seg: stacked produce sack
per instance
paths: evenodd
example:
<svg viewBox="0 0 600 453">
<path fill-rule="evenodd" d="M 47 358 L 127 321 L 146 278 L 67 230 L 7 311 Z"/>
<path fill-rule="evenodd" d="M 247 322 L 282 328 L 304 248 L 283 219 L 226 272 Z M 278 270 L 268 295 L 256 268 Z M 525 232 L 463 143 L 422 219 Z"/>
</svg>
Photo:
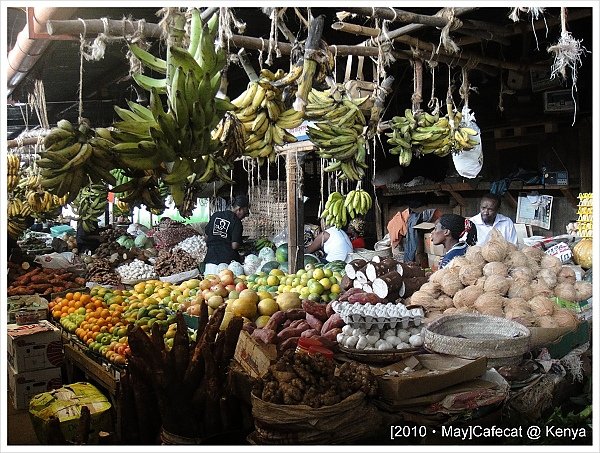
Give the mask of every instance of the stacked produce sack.
<svg viewBox="0 0 600 453">
<path fill-rule="evenodd" d="M 558 258 L 544 253 L 540 248 L 526 247 L 520 250 L 505 240 L 497 230 L 492 230 L 489 240 L 484 246 L 471 246 L 464 257 L 455 258 L 448 267 L 433 273 L 429 279 L 410 299 L 410 304 L 423 306 L 428 312 L 428 319 L 434 319 L 444 314 L 467 313 L 476 312 L 515 320 L 529 327 L 559 327 L 574 328 L 578 323 L 578 318 L 572 310 L 558 307 L 557 298 L 569 301 L 579 301 L 587 299 L 592 296 L 592 286 L 590 282 L 576 281 L 576 274 L 570 267 L 562 265 Z"/>
</svg>

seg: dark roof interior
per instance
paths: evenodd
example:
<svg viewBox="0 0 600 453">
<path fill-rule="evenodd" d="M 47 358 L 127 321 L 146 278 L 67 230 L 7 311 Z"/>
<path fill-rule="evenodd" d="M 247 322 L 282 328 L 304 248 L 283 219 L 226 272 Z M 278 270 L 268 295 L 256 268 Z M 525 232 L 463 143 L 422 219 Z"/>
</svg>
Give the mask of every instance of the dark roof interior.
<svg viewBox="0 0 600 453">
<path fill-rule="evenodd" d="M 79 37 L 72 40 L 53 40 L 33 68 L 8 98 L 8 139 L 14 138 L 27 127 L 34 128 L 38 123 L 36 115 L 29 108 L 25 119 L 25 109 L 18 103 L 25 103 L 36 79 L 41 79 L 44 84 L 49 122 L 52 126 L 60 118 L 77 120 L 80 55 Z M 547 8 L 543 15 L 549 26 L 538 30 L 535 35 L 530 29 L 501 37 L 499 32 L 517 27 L 509 17 L 510 9 L 506 7 L 475 8 L 459 17 L 463 20 L 481 21 L 479 29 L 458 29 L 449 34 L 455 40 L 470 39 L 472 43 L 461 47 L 462 51 L 472 53 L 478 56 L 528 65 L 538 63 L 549 66 L 553 60 L 546 49 L 557 42 L 560 35 L 560 7 Z M 482 128 L 506 124 L 517 119 L 535 118 L 543 112 L 543 95 L 531 91 L 529 70 L 519 72 L 506 69 L 491 71 L 489 66 L 487 72 L 476 68 L 469 72 L 470 84 L 478 90 L 471 95 L 470 103 Z M 126 44 L 122 39 L 107 44 L 105 58 L 99 62 L 83 61 L 83 116 L 89 118 L 94 126 L 109 125 L 114 118 L 113 105 L 138 96 L 128 75 L 128 65 L 125 58 Z M 384 119 L 410 106 L 410 99 L 413 89 L 413 70 L 408 60 L 398 60 L 385 70 L 395 77 L 394 94 L 388 97 L 390 107 Z M 158 24 L 157 8 L 93 8 L 78 8 L 72 19 L 129 18 Z M 326 15 L 323 40 L 329 45 L 356 44 L 366 40 L 364 36 L 333 30 L 330 25 L 339 20 L 335 16 L 343 7 L 310 9 L 313 16 Z M 258 8 L 235 7 L 233 11 L 236 16 L 247 24 L 244 35 L 268 39 L 271 25 L 270 19 Z M 579 69 L 578 92 L 578 114 L 591 115 L 592 103 L 592 56 L 586 54 Z M 594 52 L 592 40 L 592 8 L 569 8 L 569 14 L 583 13 L 584 18 L 568 21 L 568 29 L 588 51 Z M 26 8 L 7 8 L 8 51 L 15 45 L 17 35 L 26 24 Z M 241 68 L 234 62 L 228 72 L 230 97 L 235 97 L 245 89 L 248 80 Z M 301 40 L 306 39 L 306 28 L 290 6 L 284 16 L 286 25 Z M 436 71 L 435 95 L 443 100 L 448 84 L 448 66 L 441 63 Z M 438 44 L 441 30 L 426 25 L 409 35 L 424 42 Z M 425 65 L 423 96 L 425 107 L 431 93 L 431 74 Z M 433 16 L 440 8 L 421 8 L 403 7 L 406 11 Z M 360 16 L 345 19 L 359 25 L 374 27 L 374 20 Z M 347 57 L 337 57 L 337 78 L 343 78 Z M 274 59 L 273 69 L 289 67 L 289 56 Z M 455 64 L 451 71 L 453 82 L 460 86 L 460 68 Z M 151 48 L 153 52 L 164 53 L 164 42 L 155 39 Z M 259 52 L 252 49 L 249 53 L 254 67 L 258 70 Z M 395 41 L 394 50 L 411 50 L 409 45 Z M 524 28 L 531 18 L 522 12 L 519 27 Z M 390 32 L 408 24 L 395 22 L 388 25 Z M 502 96 L 504 111 L 497 108 Z M 301 7 L 301 13 L 306 17 L 307 9 Z M 365 64 L 365 71 L 370 71 L 371 64 Z M 555 88 L 570 88 L 570 83 Z M 571 116 L 566 115 L 563 121 L 571 121 Z M 460 101 L 456 89 L 455 102 Z M 501 85 L 506 91 L 500 96 Z M 279 41 L 286 40 L 280 34 Z M 366 79 L 372 77 L 366 72 Z"/>
</svg>

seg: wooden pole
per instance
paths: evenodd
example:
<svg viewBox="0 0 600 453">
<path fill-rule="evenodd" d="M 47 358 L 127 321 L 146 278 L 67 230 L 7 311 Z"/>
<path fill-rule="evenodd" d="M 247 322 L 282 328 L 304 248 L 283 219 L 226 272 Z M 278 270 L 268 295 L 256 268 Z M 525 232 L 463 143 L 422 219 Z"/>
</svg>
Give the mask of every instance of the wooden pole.
<svg viewBox="0 0 600 453">
<path fill-rule="evenodd" d="M 348 12 L 357 14 L 368 17 L 380 18 L 394 22 L 415 23 L 442 28 L 447 25 L 448 19 L 441 16 L 431 16 L 413 13 L 395 8 L 367 7 L 343 7 L 343 10 Z"/>
<path fill-rule="evenodd" d="M 409 34 L 422 29 L 428 25 L 416 23 L 412 23 L 404 26 L 392 31 L 396 37 L 404 35 Z M 476 7 L 458 7 L 454 9 L 454 15 L 457 16 L 473 11 L 480 9 Z M 448 8 L 443 8 L 437 12 L 436 15 L 440 15 L 444 13 Z"/>
<path fill-rule="evenodd" d="M 34 145 L 38 143 L 39 141 L 43 142 L 43 137 L 40 138 L 36 137 L 28 137 L 30 138 L 25 138 L 21 140 L 14 139 L 10 140 L 7 141 L 7 148 L 15 148 L 21 146 L 30 145 Z"/>
<path fill-rule="evenodd" d="M 299 224 L 303 219 L 303 212 L 301 195 L 302 191 L 299 185 L 299 174 L 302 170 L 301 165 L 301 159 L 303 159 L 303 153 L 300 153 L 291 146 L 286 152 L 287 202 L 288 246 L 288 273 L 293 274 L 304 265 L 304 245 L 303 240 L 300 240 L 300 231 Z M 302 217 L 299 216 L 302 212 Z"/>
</svg>

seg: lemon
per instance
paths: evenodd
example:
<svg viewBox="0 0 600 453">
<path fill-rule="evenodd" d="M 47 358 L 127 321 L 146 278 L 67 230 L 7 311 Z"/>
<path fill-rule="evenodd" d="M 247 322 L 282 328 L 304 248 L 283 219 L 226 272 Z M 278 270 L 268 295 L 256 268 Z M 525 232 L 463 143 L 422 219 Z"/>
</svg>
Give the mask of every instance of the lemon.
<svg viewBox="0 0 600 453">
<path fill-rule="evenodd" d="M 324 277 L 318 281 L 323 286 L 324 290 L 328 290 L 331 288 L 332 282 L 326 277 Z"/>
<path fill-rule="evenodd" d="M 269 316 L 279 310 L 279 306 L 275 300 L 271 298 L 267 299 L 264 299 L 259 302 L 257 307 L 259 316 L 265 315 Z"/>
<path fill-rule="evenodd" d="M 330 292 L 333 294 L 338 294 L 341 292 L 341 288 L 339 284 L 336 283 L 331 285 Z"/>
<path fill-rule="evenodd" d="M 333 271 L 330 269 L 324 269 L 323 272 L 324 272 L 324 276 L 329 278 L 333 276 Z"/>
<path fill-rule="evenodd" d="M 269 275 L 271 276 L 267 277 L 266 283 L 268 286 L 272 286 L 280 284 L 279 283 L 279 279 L 278 277 L 274 275 Z"/>
<path fill-rule="evenodd" d="M 270 316 L 266 315 L 260 315 L 255 321 L 256 327 L 259 328 L 263 328 L 268 322 L 270 318 Z"/>
<path fill-rule="evenodd" d="M 322 279 L 325 275 L 324 270 L 321 268 L 317 268 L 312 271 L 312 275 L 313 279 L 318 280 Z"/>
</svg>

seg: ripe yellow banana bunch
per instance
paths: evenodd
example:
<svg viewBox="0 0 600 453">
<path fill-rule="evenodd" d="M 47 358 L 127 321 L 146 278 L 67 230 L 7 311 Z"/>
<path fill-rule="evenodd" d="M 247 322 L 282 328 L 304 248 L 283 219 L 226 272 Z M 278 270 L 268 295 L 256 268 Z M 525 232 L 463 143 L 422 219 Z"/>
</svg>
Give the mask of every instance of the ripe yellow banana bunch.
<svg viewBox="0 0 600 453">
<path fill-rule="evenodd" d="M 344 203 L 344 208 L 348 211 L 348 215 L 350 219 L 354 219 L 356 215 L 365 215 L 372 206 L 372 200 L 369 194 L 365 191 L 361 189 L 357 189 L 349 192 L 346 196 Z"/>
<path fill-rule="evenodd" d="M 109 170 L 115 167 L 114 157 L 111 151 L 107 151 L 107 145 L 100 141 L 100 137 L 95 136 L 95 131 L 84 121 L 76 127 L 67 120 L 62 118 L 44 139 L 45 152 L 41 153 L 41 158 L 35 162 L 41 170 L 41 187 L 61 198 L 68 194 L 67 203 L 73 202 L 81 188 L 91 183 L 102 183 L 115 184 L 115 180 Z"/>
<path fill-rule="evenodd" d="M 282 98 L 282 91 L 277 87 L 292 83 L 303 72 L 301 67 L 292 75 L 286 74 L 282 69 L 275 73 L 263 68 L 259 80 L 249 82 L 246 90 L 231 103 L 236 106 L 235 114 L 243 125 L 246 134 L 245 149 L 244 155 L 252 158 L 267 159 L 273 162 L 276 158 L 275 147 L 298 141 L 288 130 L 299 126 L 303 120 L 303 113 L 292 109 L 285 109 Z"/>
<path fill-rule="evenodd" d="M 61 198 L 55 195 L 51 194 L 47 191 L 37 191 L 31 190 L 26 193 L 26 199 L 27 203 L 35 213 L 42 213 L 49 212 L 54 210 L 60 206 L 64 205 L 65 203 L 60 204 L 66 197 Z"/>
<path fill-rule="evenodd" d="M 32 214 L 32 210 L 28 203 L 24 202 L 18 198 L 12 198 L 8 200 L 7 209 L 7 213 L 9 218 L 18 217 L 26 217 Z"/>
<path fill-rule="evenodd" d="M 215 153 L 227 162 L 232 163 L 239 157 L 243 155 L 245 148 L 245 131 L 243 123 L 240 121 L 234 113 L 227 112 L 215 130 L 212 131 L 211 136 L 213 140 L 219 140 L 224 146 L 222 151 Z"/>
<path fill-rule="evenodd" d="M 7 192 L 12 192 L 16 188 L 19 183 L 20 157 L 15 154 L 11 153 L 7 155 Z"/>
<path fill-rule="evenodd" d="M 328 172 L 338 172 L 338 178 L 359 181 L 365 176 L 364 170 L 369 167 L 366 162 L 367 146 L 363 133 L 367 121 L 359 107 L 368 97 L 353 99 L 348 96 L 342 85 L 337 85 L 334 91 L 324 92 L 314 89 L 309 92 L 306 113 L 307 117 L 318 121 L 315 127 L 308 127 L 308 134 L 312 142 L 319 147 L 317 153 L 321 158 L 334 160 L 322 170 Z"/>
</svg>

